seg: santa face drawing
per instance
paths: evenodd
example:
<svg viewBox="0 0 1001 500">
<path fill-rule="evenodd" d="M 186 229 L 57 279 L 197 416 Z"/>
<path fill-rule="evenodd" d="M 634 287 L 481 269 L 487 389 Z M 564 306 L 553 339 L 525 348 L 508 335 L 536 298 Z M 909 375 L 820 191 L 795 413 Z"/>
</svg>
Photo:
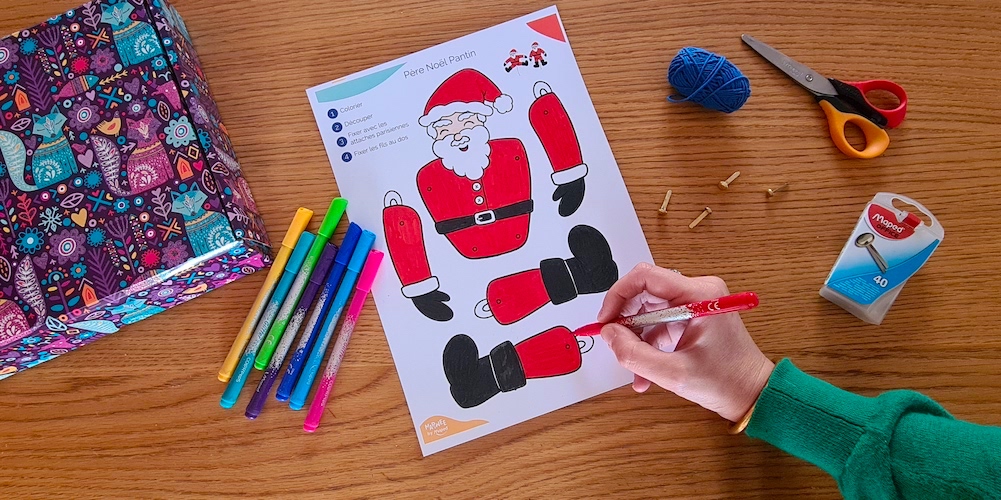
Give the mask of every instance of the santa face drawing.
<svg viewBox="0 0 1001 500">
<path fill-rule="evenodd" d="M 455 112 L 432 123 L 428 128 L 428 133 L 435 139 L 432 148 L 435 155 L 441 159 L 443 166 L 457 175 L 472 180 L 477 180 L 481 178 L 484 170 L 490 162 L 489 132 L 485 125 L 486 116 L 473 112 Z"/>
<path fill-rule="evenodd" d="M 535 206 L 532 196 L 532 175 L 525 146 L 519 137 L 492 138 L 486 124 L 488 118 L 511 124 L 514 101 L 489 78 L 475 69 L 462 69 L 445 79 L 429 98 L 417 123 L 427 131 L 435 158 L 416 170 L 416 189 L 431 220 L 425 220 L 394 191 L 386 193 L 383 225 L 390 258 L 402 285 L 401 291 L 427 319 L 447 322 L 453 317 L 448 294 L 439 289 L 441 284 L 432 268 L 424 241 L 426 224 L 449 242 L 460 257 L 468 259 L 487 259 L 519 250 L 528 241 L 531 216 Z M 575 229 L 568 241 L 573 257 L 544 259 L 538 268 L 494 280 L 489 298 L 500 300 L 498 322 L 512 324 L 546 304 L 560 304 L 581 294 L 603 292 L 618 275 L 614 263 L 599 274 L 591 264 L 604 264 L 612 258 L 607 250 L 583 256 L 578 247 L 607 249 L 603 235 Z M 555 190 L 552 196 L 560 215 L 566 218 L 575 212 L 584 198 L 586 169 L 572 122 L 561 102 L 546 82 L 536 82 L 533 87 L 534 101 L 527 106 L 528 124 L 546 153 Z"/>
</svg>

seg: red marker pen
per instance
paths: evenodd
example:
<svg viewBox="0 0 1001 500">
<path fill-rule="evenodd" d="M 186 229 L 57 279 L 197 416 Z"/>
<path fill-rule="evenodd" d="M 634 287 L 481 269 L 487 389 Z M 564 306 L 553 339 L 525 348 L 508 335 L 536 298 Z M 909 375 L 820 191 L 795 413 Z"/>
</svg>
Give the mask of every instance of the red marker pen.
<svg viewBox="0 0 1001 500">
<path fill-rule="evenodd" d="M 759 304 L 758 296 L 753 292 L 744 292 L 715 299 L 692 303 L 617 319 L 612 322 L 634 330 L 659 324 L 689 320 L 700 317 L 752 309 Z M 579 328 L 573 332 L 575 336 L 598 336 L 605 323 L 592 323 Z"/>
</svg>

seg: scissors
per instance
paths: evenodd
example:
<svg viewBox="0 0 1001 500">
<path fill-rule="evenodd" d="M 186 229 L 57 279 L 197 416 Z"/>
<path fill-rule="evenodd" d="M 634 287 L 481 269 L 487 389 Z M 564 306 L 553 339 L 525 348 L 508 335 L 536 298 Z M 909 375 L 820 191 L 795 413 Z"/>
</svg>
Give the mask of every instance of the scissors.
<svg viewBox="0 0 1001 500">
<path fill-rule="evenodd" d="M 747 34 L 742 34 L 742 40 L 763 57 L 813 94 L 826 115 L 832 140 L 838 149 L 850 157 L 868 159 L 877 157 L 884 153 L 889 144 L 889 137 L 884 128 L 895 128 L 902 122 L 906 114 L 907 96 L 903 88 L 890 80 L 873 80 L 858 82 L 843 82 L 834 78 L 829 79 Z M 872 90 L 883 90 L 892 94 L 899 100 L 899 105 L 892 109 L 877 108 L 864 95 Z M 845 127 L 849 122 L 857 126 L 863 131 L 866 142 L 864 149 L 858 150 L 845 138 Z"/>
</svg>

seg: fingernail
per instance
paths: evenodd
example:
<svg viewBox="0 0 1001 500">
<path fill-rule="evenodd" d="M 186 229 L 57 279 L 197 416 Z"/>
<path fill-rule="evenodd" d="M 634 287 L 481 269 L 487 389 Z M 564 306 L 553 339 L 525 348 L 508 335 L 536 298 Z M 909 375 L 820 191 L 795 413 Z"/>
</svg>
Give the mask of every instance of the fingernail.
<svg viewBox="0 0 1001 500">
<path fill-rule="evenodd" d="M 599 310 L 599 311 L 596 318 L 600 322 L 605 315 L 605 306 L 603 305 Z"/>
<path fill-rule="evenodd" d="M 601 329 L 600 336 L 601 334 L 602 339 L 609 343 L 612 335 L 614 335 L 613 330 L 609 325 L 604 325 Z"/>
</svg>

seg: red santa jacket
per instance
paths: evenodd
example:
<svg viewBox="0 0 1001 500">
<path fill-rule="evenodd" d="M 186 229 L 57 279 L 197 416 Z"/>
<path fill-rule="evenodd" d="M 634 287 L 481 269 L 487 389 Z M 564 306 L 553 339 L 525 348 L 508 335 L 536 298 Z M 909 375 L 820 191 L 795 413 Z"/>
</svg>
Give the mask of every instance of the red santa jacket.
<svg viewBox="0 0 1001 500">
<path fill-rule="evenodd" d="M 529 165 L 523 144 L 517 139 L 498 139 L 489 141 L 489 163 L 480 179 L 473 180 L 459 176 L 445 167 L 440 159 L 433 161 L 421 168 L 417 175 L 417 185 L 423 201 L 435 223 L 435 231 L 445 236 L 461 255 L 470 259 L 486 258 L 510 252 L 523 246 L 528 236 L 530 214 L 533 208 Z"/>
<path fill-rule="evenodd" d="M 421 197 L 434 222 L 435 231 L 445 236 L 461 255 L 470 259 L 487 258 L 516 250 L 524 245 L 528 236 L 530 214 L 533 209 L 529 163 L 522 141 L 514 138 L 489 140 L 490 149 L 489 163 L 480 179 L 472 180 L 456 175 L 437 159 L 422 167 L 416 177 Z M 402 293 L 408 297 L 416 297 L 438 289 L 439 283 L 431 271 L 424 243 L 421 220 L 416 211 L 399 200 L 387 201 L 383 214 L 383 222 L 389 254 L 403 286 Z M 529 108 L 529 120 L 549 158 L 553 184 L 561 185 L 584 177 L 587 173 L 573 126 L 561 102 L 546 84 L 542 84 L 544 91 L 535 90 L 537 98 Z"/>
<path fill-rule="evenodd" d="M 527 241 L 530 216 L 532 210 L 530 169 L 523 145 L 519 139 L 496 139 L 489 142 L 490 148 L 489 163 L 480 179 L 473 180 L 459 176 L 444 166 L 440 159 L 430 162 L 420 169 L 417 175 L 417 184 L 422 198 L 434 222 L 435 231 L 447 238 L 461 255 L 471 259 L 491 257 L 518 249 Z M 402 293 L 408 297 L 415 297 L 438 289 L 439 283 L 431 271 L 425 249 L 421 219 L 415 210 L 394 197 L 398 194 L 390 192 L 393 196 L 387 195 L 387 205 L 383 212 L 383 227 L 390 256 L 403 286 Z"/>
</svg>

